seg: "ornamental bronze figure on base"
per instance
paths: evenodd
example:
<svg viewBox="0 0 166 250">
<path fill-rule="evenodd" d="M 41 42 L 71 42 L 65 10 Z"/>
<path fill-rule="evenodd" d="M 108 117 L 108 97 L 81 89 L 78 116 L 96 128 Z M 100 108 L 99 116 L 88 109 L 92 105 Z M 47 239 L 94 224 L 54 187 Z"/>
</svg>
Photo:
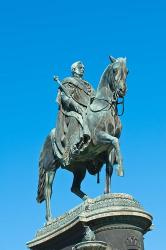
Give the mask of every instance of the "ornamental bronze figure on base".
<svg viewBox="0 0 166 250">
<path fill-rule="evenodd" d="M 110 56 L 111 62 L 104 71 L 102 75 L 96 93 L 90 84 L 83 79 L 84 69 L 84 65 L 80 62 L 73 63 L 71 68 L 73 76 L 63 79 L 62 84 L 56 76 L 55 80 L 60 84 L 57 99 L 59 106 L 58 118 L 56 128 L 52 129 L 45 141 L 40 155 L 39 166 L 39 177 L 37 202 L 46 201 L 46 219 L 49 223 L 52 219 L 50 202 L 52 191 L 52 186 L 56 170 L 60 167 L 72 172 L 74 176 L 71 191 L 85 201 L 88 197 L 81 189 L 81 183 L 85 176 L 87 169 L 89 173 L 94 175 L 98 173 L 103 165 L 106 164 L 106 182 L 105 193 L 110 193 L 110 185 L 113 169 L 113 165 L 117 164 L 117 173 L 120 177 L 124 175 L 121 152 L 120 153 L 119 139 L 122 127 L 121 122 L 118 116 L 118 108 L 119 98 L 123 99 L 126 93 L 126 79 L 128 71 L 126 65 L 126 58 L 114 58 Z"/>
</svg>

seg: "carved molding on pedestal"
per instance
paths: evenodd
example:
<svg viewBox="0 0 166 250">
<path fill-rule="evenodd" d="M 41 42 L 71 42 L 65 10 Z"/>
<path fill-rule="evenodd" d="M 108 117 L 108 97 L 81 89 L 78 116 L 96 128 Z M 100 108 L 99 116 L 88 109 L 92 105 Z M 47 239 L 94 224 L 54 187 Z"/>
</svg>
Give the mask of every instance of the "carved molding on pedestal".
<svg viewBox="0 0 166 250">
<path fill-rule="evenodd" d="M 28 248 L 34 249 L 32 248 L 38 249 L 37 245 L 38 246 L 45 243 L 55 239 L 71 231 L 75 228 L 79 227 L 80 232 L 76 229 L 75 233 L 70 235 L 76 238 L 75 234 L 79 234 L 84 242 L 77 244 L 75 249 L 79 249 L 82 243 L 85 247 L 87 243 L 93 241 L 92 246 L 96 240 L 95 237 L 96 234 L 100 234 L 105 231 L 126 230 L 137 231 L 142 235 L 149 231 L 152 223 L 152 216 L 146 212 L 139 202 L 134 199 L 131 195 L 120 193 L 110 193 L 98 197 L 94 199 L 88 199 L 80 205 L 71 210 L 63 215 L 53 220 L 38 231 L 34 239 L 27 244 Z M 124 244 L 136 242 L 130 238 Z M 96 226 L 91 228 L 92 224 Z M 86 233 L 83 235 L 83 231 Z M 84 249 L 89 249 L 87 248 L 81 248 Z"/>
<path fill-rule="evenodd" d="M 106 250 L 107 248 L 107 244 L 106 242 L 98 241 L 85 241 L 87 242 L 83 242 L 79 243 L 72 248 L 72 250 Z"/>
</svg>

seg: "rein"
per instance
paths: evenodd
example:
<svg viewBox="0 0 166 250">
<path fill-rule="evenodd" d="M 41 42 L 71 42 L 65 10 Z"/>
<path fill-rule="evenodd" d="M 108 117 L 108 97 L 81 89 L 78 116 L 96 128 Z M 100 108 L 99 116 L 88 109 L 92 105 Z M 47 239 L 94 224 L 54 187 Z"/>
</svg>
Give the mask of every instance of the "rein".
<svg viewBox="0 0 166 250">
<path fill-rule="evenodd" d="M 114 99 L 110 101 L 108 99 L 98 98 L 95 97 L 92 102 L 96 99 L 99 100 L 104 101 L 108 104 L 106 106 L 98 110 L 96 110 L 96 111 L 91 108 L 91 105 L 90 108 L 92 112 L 96 112 L 105 111 L 105 110 L 108 106 L 109 104 L 109 107 L 107 111 L 111 109 L 111 108 L 115 103 L 118 107 L 118 105 L 122 105 L 122 110 L 121 114 L 118 113 L 118 109 L 117 111 L 117 115 L 120 116 L 122 116 L 124 113 L 124 97 L 122 97 L 122 101 L 119 102 L 118 100 L 118 96 L 117 95 L 117 100 Z"/>
<path fill-rule="evenodd" d="M 90 104 L 90 110 L 93 112 L 107 111 L 110 110 L 113 105 L 116 104 L 116 101 L 111 101 L 110 103 L 110 101 L 106 99 L 100 98 L 95 97 L 92 102 L 91 105 L 95 99 L 96 100 L 104 101 L 107 103 L 104 107 L 100 108 L 102 109 L 94 110 L 92 108 Z M 109 104 L 109 108 L 106 110 L 105 110 L 108 106 Z"/>
<path fill-rule="evenodd" d="M 110 81 L 110 73 L 111 75 L 112 71 L 110 71 L 108 76 L 108 69 L 111 69 L 107 67 L 108 68 L 104 71 L 103 76 L 100 81 L 98 89 L 99 89 L 100 92 L 100 87 L 102 90 L 102 86 L 103 87 L 107 89 L 108 88 L 107 84 L 112 92 L 112 96 L 110 99 L 112 100 L 107 99 L 107 90 L 106 92 L 106 93 L 102 93 L 102 97 L 101 95 L 102 98 L 95 97 L 91 100 L 90 107 L 89 107 L 92 112 L 109 111 L 112 107 L 115 111 L 115 114 L 118 116 L 122 116 L 124 113 L 124 96 L 120 97 L 119 94 L 120 96 L 119 90 L 120 92 L 119 86 L 117 89 L 117 87 L 119 83 L 115 78 L 115 76 L 113 80 L 113 76 L 111 76 L 112 88 L 110 87 L 110 83 L 108 83 L 108 78 Z M 98 109 L 92 108 L 96 106 L 95 105 L 95 103 L 93 107 L 93 101 L 95 101 L 96 100 L 107 102 L 103 105 L 99 105 L 99 107 Z M 105 76 L 107 72 L 107 78 L 106 84 L 103 85 L 103 78 L 105 81 L 106 76 Z M 122 105 L 120 109 L 122 111 L 120 112 L 119 113 L 118 107 L 118 105 Z M 112 63 L 111 68 L 112 70 L 113 65 Z M 121 98 L 121 100 L 117 100 L 120 98 Z M 103 97 L 106 97 L 106 99 L 104 98 Z M 97 107 L 97 102 L 96 105 Z M 112 89 L 113 87 L 113 91 Z M 92 103 L 92 107 L 91 105 Z"/>
<path fill-rule="evenodd" d="M 118 116 L 122 116 L 124 113 L 124 97 L 122 97 L 122 101 L 118 102 L 117 100 L 117 106 L 122 104 L 122 110 L 121 114 L 118 114 Z"/>
</svg>

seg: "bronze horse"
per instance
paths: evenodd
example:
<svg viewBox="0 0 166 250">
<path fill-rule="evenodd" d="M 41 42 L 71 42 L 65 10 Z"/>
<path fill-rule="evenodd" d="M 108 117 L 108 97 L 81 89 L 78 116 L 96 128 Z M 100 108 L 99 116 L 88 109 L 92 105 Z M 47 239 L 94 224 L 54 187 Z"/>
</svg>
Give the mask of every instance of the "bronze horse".
<svg viewBox="0 0 166 250">
<path fill-rule="evenodd" d="M 119 143 L 119 139 L 122 127 L 118 114 L 118 110 L 117 106 L 119 97 L 124 97 L 126 93 L 126 79 L 128 71 L 126 65 L 126 58 L 116 58 L 110 57 L 111 62 L 104 71 L 102 75 L 97 89 L 95 98 L 87 110 L 87 115 L 86 117 L 88 126 L 92 136 L 92 140 L 86 149 L 80 155 L 76 156 L 69 166 L 62 166 L 54 150 L 54 143 L 55 129 L 53 129 L 47 137 L 44 144 L 40 155 L 39 166 L 39 177 L 37 202 L 46 201 L 46 219 L 48 223 L 52 218 L 50 202 L 52 191 L 52 186 L 56 170 L 60 167 L 72 172 L 74 176 L 71 191 L 85 201 L 88 197 L 81 189 L 81 183 L 85 176 L 86 170 L 93 175 L 98 173 L 103 165 L 106 164 L 106 184 L 105 193 L 110 192 L 110 185 L 113 169 L 113 165 L 117 163 L 117 172 L 120 177 L 124 175 L 122 163 L 122 160 Z"/>
</svg>

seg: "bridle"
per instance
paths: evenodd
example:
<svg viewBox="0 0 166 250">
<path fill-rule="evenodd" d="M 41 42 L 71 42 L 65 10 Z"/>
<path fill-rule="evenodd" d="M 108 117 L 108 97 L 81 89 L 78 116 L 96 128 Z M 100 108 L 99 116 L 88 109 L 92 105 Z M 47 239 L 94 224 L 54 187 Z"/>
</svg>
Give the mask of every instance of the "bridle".
<svg viewBox="0 0 166 250">
<path fill-rule="evenodd" d="M 108 98 L 101 98 L 95 97 L 91 100 L 91 104 L 94 100 L 98 100 L 106 102 L 106 106 L 105 104 L 102 108 L 95 110 L 94 111 L 90 104 L 90 107 L 91 111 L 95 112 L 104 111 L 109 111 L 112 107 L 114 110 L 116 115 L 118 116 L 122 116 L 124 113 L 124 96 L 120 97 L 120 88 L 118 88 L 120 81 L 115 79 L 115 76 L 112 76 L 111 83 L 112 81 L 112 89 L 109 83 L 108 85 L 111 90 L 113 94 L 112 93 L 112 97 L 110 101 Z M 121 113 L 118 113 L 118 105 L 122 105 L 122 109 Z M 117 100 L 120 98 L 121 98 L 121 101 Z M 110 66 L 113 67 L 113 64 Z M 114 68 L 110 69 L 113 70 L 113 69 Z"/>
<path fill-rule="evenodd" d="M 118 116 L 122 116 L 124 113 L 125 108 L 124 107 L 124 96 L 122 97 L 120 97 L 118 91 L 119 93 L 119 89 L 118 89 L 115 87 L 119 84 L 118 83 L 114 77 L 113 86 L 115 90 L 113 96 L 114 99 L 115 97 L 117 109 L 117 114 Z M 122 111 L 119 115 L 118 113 L 118 105 L 122 105 Z M 118 101 L 118 97 L 119 98 L 123 99 L 120 101 Z"/>
<path fill-rule="evenodd" d="M 120 116 L 122 116 L 123 115 L 125 110 L 124 103 L 124 97 L 120 97 L 122 98 L 122 101 L 118 102 L 118 98 L 117 100 L 117 106 L 120 105 L 122 105 L 122 110 L 121 115 L 120 113 L 119 115 L 117 110 L 117 115 Z"/>
<path fill-rule="evenodd" d="M 91 111 L 95 112 L 106 111 L 110 110 L 115 104 L 116 106 L 117 108 L 117 106 L 122 104 L 122 111 L 120 115 L 118 112 L 118 107 L 117 110 L 117 114 L 118 116 L 122 116 L 124 113 L 124 97 L 120 97 L 122 98 L 122 101 L 119 102 L 118 100 L 119 96 L 115 101 L 114 99 L 110 101 L 107 99 L 99 98 L 95 97 L 94 99 L 93 97 L 92 103 L 95 99 L 98 100 L 105 101 L 107 103 L 106 106 L 105 106 L 102 108 L 98 110 L 93 110 L 91 107 L 90 105 L 90 107 Z"/>
<path fill-rule="evenodd" d="M 94 97 L 91 102 L 92 103 L 96 98 L 96 100 L 105 101 L 107 103 L 106 106 L 105 106 L 102 108 L 97 110 L 93 110 L 91 107 L 90 105 L 90 107 L 91 111 L 95 112 L 106 111 L 110 110 L 114 105 L 115 107 L 115 111 L 117 108 L 117 114 L 118 116 L 122 116 L 124 113 L 124 97 L 120 97 L 118 93 L 118 89 L 117 88 L 114 92 L 111 100 L 106 99 L 102 98 Z M 122 111 L 119 115 L 118 112 L 118 105 L 122 105 Z M 120 101 L 118 101 L 118 98 L 122 98 L 122 100 Z"/>
</svg>

